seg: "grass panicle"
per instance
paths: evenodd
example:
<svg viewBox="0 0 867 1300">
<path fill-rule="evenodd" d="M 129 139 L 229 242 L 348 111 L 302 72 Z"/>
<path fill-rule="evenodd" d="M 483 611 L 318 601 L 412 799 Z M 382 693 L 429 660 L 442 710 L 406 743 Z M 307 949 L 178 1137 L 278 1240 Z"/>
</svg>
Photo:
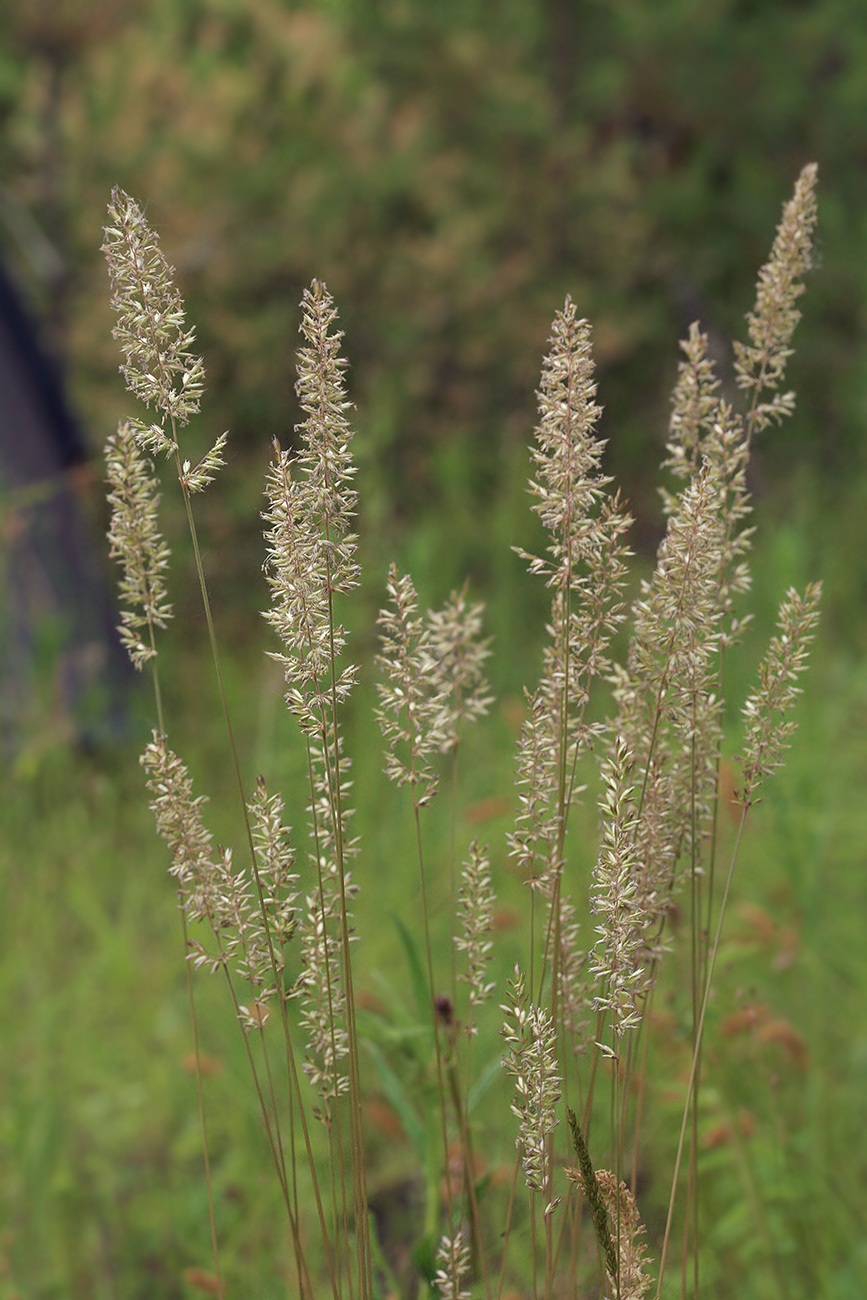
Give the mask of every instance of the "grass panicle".
<svg viewBox="0 0 867 1300">
<path fill-rule="evenodd" d="M 111 520 L 108 536 L 110 557 L 120 561 L 124 572 L 119 584 L 122 607 L 119 634 L 135 668 L 141 670 L 145 663 L 157 655 L 155 630 L 165 630 L 173 611 L 167 599 L 165 579 L 170 559 L 170 549 L 160 533 L 158 523 L 160 494 L 151 462 L 141 452 L 130 424 L 122 421 L 105 446 Z M 147 628 L 147 640 L 142 637 Z"/>
<path fill-rule="evenodd" d="M 440 1300 L 470 1300 L 471 1291 L 461 1286 L 470 1269 L 470 1248 L 464 1244 L 462 1231 L 458 1230 L 453 1239 L 447 1236 L 443 1237 L 437 1252 L 437 1262 L 439 1266 L 434 1277 L 434 1285 Z"/>
<path fill-rule="evenodd" d="M 454 946 L 465 954 L 466 970 L 459 973 L 457 978 L 468 986 L 466 1025 L 467 1034 L 477 1034 L 478 1028 L 474 1021 L 474 1010 L 489 998 L 497 985 L 486 978 L 494 944 L 490 936 L 493 930 L 495 899 L 490 871 L 490 861 L 475 839 L 469 847 L 469 855 L 463 869 L 459 903 L 461 930 L 454 935 Z"/>
<path fill-rule="evenodd" d="M 759 274 L 756 303 L 747 318 L 749 343 L 734 344 L 735 373 L 738 386 L 750 396 L 751 402 L 747 418 L 748 437 L 789 416 L 794 411 L 794 393 L 776 391 L 783 380 L 791 350 L 790 343 L 801 314 L 795 305 L 804 290 L 804 278 L 811 265 L 813 237 L 817 216 L 815 191 L 818 171 L 816 164 L 809 164 L 800 173 L 792 199 L 785 205 L 769 259 Z M 773 393 L 769 400 L 761 400 L 768 389 Z"/>
<path fill-rule="evenodd" d="M 104 230 L 103 250 L 112 284 L 111 305 L 118 317 L 113 333 L 127 361 L 120 369 L 129 390 L 146 405 L 162 412 L 173 423 L 184 425 L 199 411 L 205 384 L 203 360 L 192 351 L 196 331 L 186 328 L 183 302 L 158 239 L 135 201 L 116 186 L 109 205 L 110 224 Z M 174 449 L 158 426 L 147 428 L 138 423 L 140 437 L 155 451 L 171 453 Z"/>
<path fill-rule="evenodd" d="M 443 695 L 443 709 L 441 749 L 445 752 L 456 750 L 460 742 L 462 726 L 469 725 L 488 714 L 493 699 L 488 693 L 483 664 L 490 655 L 490 641 L 482 637 L 484 605 L 480 603 L 468 606 L 466 586 L 461 592 L 452 592 L 442 610 L 430 610 L 427 617 L 430 651 L 435 661 Z"/>
<path fill-rule="evenodd" d="M 391 604 L 381 610 L 378 620 L 381 631 L 381 647 L 377 662 L 385 680 L 378 684 L 381 705 L 377 715 L 386 743 L 385 761 L 387 776 L 399 786 L 410 785 L 417 808 L 429 803 L 437 790 L 437 777 L 431 761 L 435 754 L 449 745 L 450 730 L 446 725 L 446 687 L 432 643 L 431 630 L 419 613 L 418 598 L 411 577 L 407 574 L 400 576 L 396 566 L 391 565 L 387 588 Z"/>
<path fill-rule="evenodd" d="M 616 1274 L 607 1271 L 608 1292 L 605 1300 L 642 1300 L 652 1286 L 652 1276 L 646 1271 L 648 1263 L 644 1241 L 645 1229 L 640 1219 L 634 1195 L 625 1183 L 619 1182 L 613 1174 L 601 1169 L 596 1175 L 602 1200 L 608 1214 L 609 1222 L 617 1225 L 618 1265 Z"/>
<path fill-rule="evenodd" d="M 502 1034 L 509 1050 L 502 1065 L 515 1082 L 515 1095 L 510 1109 L 519 1122 L 518 1143 L 527 1186 L 549 1198 L 545 1213 L 552 1213 L 558 1203 L 550 1199 L 552 1176 L 549 1141 L 558 1122 L 557 1107 L 562 1089 L 557 1063 L 555 1028 L 546 1010 L 531 1003 L 527 995 L 523 974 L 517 966 L 508 987 L 509 1002 L 500 1007 L 506 1014 Z"/>
</svg>

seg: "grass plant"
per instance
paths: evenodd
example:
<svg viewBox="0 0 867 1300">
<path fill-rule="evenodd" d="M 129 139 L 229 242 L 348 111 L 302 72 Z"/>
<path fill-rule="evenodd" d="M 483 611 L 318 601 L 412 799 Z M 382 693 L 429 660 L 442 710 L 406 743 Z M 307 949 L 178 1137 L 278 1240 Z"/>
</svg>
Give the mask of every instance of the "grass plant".
<svg viewBox="0 0 867 1300">
<path fill-rule="evenodd" d="M 275 661 L 303 753 L 302 829 L 286 825 L 290 797 L 273 792 L 270 776 L 243 772 L 197 529 L 195 500 L 220 474 L 225 434 L 194 464 L 185 452 L 185 426 L 200 408 L 205 373 L 159 242 L 133 199 L 114 191 L 104 240 L 126 383 L 149 413 L 121 423 L 108 443 L 112 552 L 122 564 L 123 637 L 135 666 L 153 677 L 155 727 L 142 759 L 158 832 L 167 845 L 180 912 L 214 1258 L 200 1285 L 227 1296 L 237 1293 L 222 1258 L 196 970 L 221 978 L 243 1049 L 292 1249 L 286 1295 L 372 1298 L 418 1291 L 441 1297 L 701 1295 L 707 1209 L 705 1145 L 715 1086 L 705 1041 L 744 833 L 793 736 L 793 709 L 818 616 L 819 584 L 788 591 L 744 709 L 737 760 L 731 754 L 728 682 L 746 636 L 752 536 L 747 471 L 752 441 L 791 415 L 794 397 L 782 388 L 815 226 L 815 166 L 806 166 L 784 211 L 733 366 L 733 392 L 722 382 L 697 324 L 683 345 L 664 466 L 666 530 L 654 568 L 629 600 L 628 512 L 604 472 L 589 325 L 568 298 L 555 318 L 542 372 L 530 494 L 544 537 L 538 552 L 518 552 L 551 599 L 541 674 L 524 698 L 515 759 L 516 811 L 504 844 L 486 845 L 468 831 L 464 787 L 472 727 L 491 710 L 482 609 L 460 590 L 440 610 L 423 611 L 412 578 L 392 565 L 378 622 L 377 695 L 386 774 L 406 801 L 411 836 L 381 827 L 374 856 L 355 831 L 347 704 L 362 688 L 360 664 L 349 660 L 344 610 L 359 582 L 352 433 L 335 303 L 317 280 L 304 294 L 297 388 L 304 415 L 291 450 L 274 443 L 265 486 L 265 566 Z M 160 674 L 161 644 L 171 620 L 155 458 L 171 463 L 187 517 L 223 718 L 239 828 L 232 844 L 217 843 L 187 764 L 172 748 Z M 371 1182 L 381 1159 L 370 1105 L 377 1097 L 415 1155 L 408 1183 L 421 1208 L 396 1232 Z M 392 928 L 415 1006 L 386 985 L 373 997 L 357 974 L 365 936 L 353 916 L 367 891 L 377 899 L 363 914 Z M 413 853 L 417 926 L 390 920 L 380 894 L 398 869 L 380 858 Z M 658 990 L 669 966 L 686 992 L 674 1035 Z M 646 1127 L 663 1094 L 670 1110 L 665 1141 Z M 663 1084 L 655 1038 L 668 1036 L 671 1074 Z M 502 897 L 519 898 L 507 928 L 496 928 Z"/>
</svg>

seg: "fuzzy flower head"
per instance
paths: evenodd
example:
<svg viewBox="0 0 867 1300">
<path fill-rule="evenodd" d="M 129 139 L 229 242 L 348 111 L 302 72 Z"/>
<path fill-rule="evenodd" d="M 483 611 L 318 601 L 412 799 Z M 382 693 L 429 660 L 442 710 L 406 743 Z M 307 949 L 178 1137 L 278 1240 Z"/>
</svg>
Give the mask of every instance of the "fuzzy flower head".
<svg viewBox="0 0 867 1300">
<path fill-rule="evenodd" d="M 437 1251 L 436 1262 L 438 1266 L 434 1279 L 434 1287 L 441 1300 L 470 1300 L 470 1291 L 462 1287 L 461 1283 L 470 1270 L 470 1249 L 464 1242 L 462 1230 L 458 1230 L 453 1237 L 447 1235 L 442 1238 Z"/>
<path fill-rule="evenodd" d="M 445 689 L 430 642 L 430 632 L 419 615 L 417 594 L 409 574 L 401 576 L 392 563 L 387 586 L 390 603 L 381 611 L 377 621 L 381 629 L 381 651 L 376 661 L 385 680 L 378 684 L 381 703 L 377 715 L 386 745 L 385 768 L 387 775 L 399 786 L 406 784 L 412 785 L 417 807 L 429 802 L 436 790 L 436 775 L 430 763 L 432 755 L 443 748 L 443 710 Z"/>
<path fill-rule="evenodd" d="M 738 386 L 751 395 L 751 408 L 747 418 L 749 434 L 760 431 L 790 414 L 794 407 L 794 394 L 776 392 L 784 377 L 787 363 L 792 351 L 789 345 L 800 316 L 796 303 L 804 288 L 803 279 L 811 264 L 812 239 L 817 216 L 815 192 L 818 165 L 812 163 L 804 167 L 798 179 L 792 199 L 785 205 L 769 260 L 760 272 L 755 307 L 747 316 L 749 344 L 735 343 L 736 375 Z M 762 402 L 761 398 L 766 389 L 774 392 L 771 400 Z"/>
<path fill-rule="evenodd" d="M 489 936 L 493 929 L 493 916 L 495 900 L 490 873 L 490 863 L 475 839 L 470 846 L 469 858 L 463 869 L 458 906 L 462 930 L 454 939 L 455 948 L 466 954 L 467 970 L 458 974 L 457 978 L 468 985 L 469 992 L 468 1009 L 468 1032 L 472 1034 L 478 1032 L 472 1022 L 474 1007 L 488 999 L 495 986 L 485 978 L 493 947 Z"/>
<path fill-rule="evenodd" d="M 606 1300 L 642 1300 L 652 1286 L 652 1277 L 647 1271 L 648 1260 L 644 1239 L 645 1230 L 640 1218 L 635 1198 L 625 1183 L 618 1181 L 613 1173 L 601 1169 L 596 1175 L 599 1191 L 609 1219 L 618 1255 L 618 1269 L 616 1279 L 607 1269 L 607 1285 Z"/>
<path fill-rule="evenodd" d="M 111 557 L 120 561 L 123 570 L 120 586 L 122 603 L 120 637 L 135 667 L 140 670 L 146 661 L 155 655 L 153 632 L 155 628 L 164 629 L 172 613 L 166 598 L 165 577 L 171 552 L 158 529 L 159 492 L 152 466 L 139 449 L 131 425 L 122 422 L 105 447 L 111 521 L 108 536 Z"/>
<path fill-rule="evenodd" d="M 707 436 L 715 421 L 720 401 L 718 390 L 720 385 L 711 360 L 708 355 L 708 338 L 700 330 L 697 323 L 692 323 L 687 340 L 680 342 L 684 357 L 679 364 L 678 375 L 672 398 L 672 410 L 667 448 L 668 455 L 661 468 L 668 469 L 680 480 L 689 480 L 699 472 Z M 663 497 L 667 513 L 671 513 L 675 499 L 664 492 Z"/>
<path fill-rule="evenodd" d="M 170 872 L 175 878 L 188 917 L 193 920 L 205 918 L 213 914 L 217 866 L 212 836 L 205 826 L 203 818 L 204 797 L 194 797 L 191 777 L 185 765 L 167 746 L 166 738 L 155 731 L 140 760 L 147 773 L 147 784 L 158 833 L 168 846 L 172 856 Z"/>
<path fill-rule="evenodd" d="M 766 656 L 760 666 L 760 683 L 745 704 L 746 731 L 743 758 L 744 786 L 739 798 L 744 808 L 758 802 L 758 791 L 765 778 L 780 767 L 784 751 L 789 747 L 796 726 L 789 716 L 800 691 L 797 681 L 807 666 L 809 648 L 818 622 L 821 583 L 809 584 L 803 596 L 791 588 L 780 608 L 777 635 L 772 639 Z"/>
<path fill-rule="evenodd" d="M 162 251 L 158 240 L 134 199 L 115 186 L 108 209 L 110 224 L 105 228 L 102 249 L 106 257 L 112 287 L 111 304 L 118 317 L 113 333 L 127 360 L 120 368 L 128 388 L 150 407 L 158 409 L 173 422 L 185 424 L 199 409 L 204 382 L 202 359 L 191 351 L 196 333 L 186 328 L 183 301 L 173 281 L 173 272 Z"/>
<path fill-rule="evenodd" d="M 303 295 L 301 332 L 306 344 L 298 353 L 296 391 L 306 418 L 295 430 L 302 436 L 297 465 L 304 479 L 308 513 L 321 540 L 323 575 L 329 592 L 346 592 L 358 585 L 359 570 L 355 558 L 355 536 L 349 531 L 357 500 L 351 483 L 356 471 L 350 452 L 352 431 L 345 413 L 352 405 L 347 399 L 344 377 L 347 361 L 339 354 L 343 335 L 336 327 L 337 310 L 325 285 L 315 279 Z"/>
<path fill-rule="evenodd" d="M 481 638 L 483 604 L 468 605 L 466 585 L 461 592 L 453 592 L 441 611 L 429 611 L 428 617 L 431 651 L 436 662 L 444 693 L 444 707 L 442 748 L 453 751 L 459 744 L 462 724 L 471 722 L 487 714 L 492 698 L 486 694 L 487 684 L 484 675 L 484 661 L 490 656 L 489 642 Z"/>
<path fill-rule="evenodd" d="M 509 1004 L 500 1008 L 507 1014 L 502 1033 L 509 1050 L 502 1067 L 515 1079 L 515 1097 L 510 1109 L 519 1121 L 517 1144 L 520 1150 L 527 1186 L 532 1190 L 548 1195 L 550 1184 L 550 1171 L 547 1144 L 557 1122 L 556 1107 L 561 1095 L 561 1083 L 556 1064 L 556 1029 L 547 1012 L 529 1001 L 522 972 L 516 967 L 514 977 L 509 983 Z M 545 1207 L 546 1215 L 553 1211 L 559 1201 L 551 1199 Z"/>
<path fill-rule="evenodd" d="M 323 1104 L 315 1113 L 325 1124 L 329 1121 L 332 1101 L 349 1090 L 349 1080 L 345 1065 L 349 1050 L 349 1038 L 346 1026 L 346 990 L 342 979 L 341 948 L 339 937 L 340 895 L 335 869 L 324 873 L 321 886 L 306 898 L 306 911 L 301 921 L 301 975 L 296 989 L 301 999 L 301 1023 L 306 1035 L 307 1051 L 302 1067 Z"/>
<path fill-rule="evenodd" d="M 550 536 L 548 559 L 527 556 L 532 571 L 545 575 L 549 584 L 562 590 L 570 585 L 572 571 L 580 562 L 594 534 L 593 511 L 608 480 L 598 472 L 604 443 L 595 436 L 594 428 L 602 409 L 595 402 L 596 391 L 588 321 L 576 319 L 575 305 L 567 298 L 564 309 L 555 316 L 549 352 L 545 359 L 538 398 L 540 418 L 533 454 L 537 475 L 529 487 L 538 502 L 533 506 Z"/>
<path fill-rule="evenodd" d="M 636 986 L 642 974 L 638 954 L 648 919 L 641 906 L 636 871 L 635 833 L 636 822 L 631 800 L 631 757 L 622 739 L 618 738 L 612 758 L 603 765 L 603 783 L 601 844 L 593 881 L 592 906 L 599 920 L 596 928 L 599 938 L 593 956 L 591 971 L 602 991 L 594 1000 L 597 1009 L 610 1012 L 615 1040 L 640 1023 L 636 1000 Z M 610 1054 L 610 1050 L 602 1046 L 603 1053 Z"/>
<path fill-rule="evenodd" d="M 303 482 L 293 478 L 291 456 L 276 445 L 266 481 L 268 507 L 265 513 L 267 557 L 264 570 L 271 592 L 271 605 L 263 615 L 278 634 L 283 650 L 271 654 L 283 667 L 288 692 L 286 701 L 307 734 L 318 734 L 328 704 L 321 692 L 329 677 L 332 658 L 328 597 L 322 566 L 322 552 L 318 533 L 310 517 L 309 500 Z"/>
<path fill-rule="evenodd" d="M 281 449 L 277 441 L 266 481 L 267 508 L 263 514 L 267 553 L 264 570 L 271 592 L 271 606 L 264 614 L 279 636 L 283 650 L 273 655 L 283 667 L 287 688 L 286 703 L 307 735 L 321 734 L 330 708 L 332 670 L 345 647 L 346 633 L 335 617 L 334 596 L 357 586 L 356 537 L 349 531 L 357 497 L 351 485 L 355 471 L 350 452 L 352 431 L 345 414 L 348 408 L 343 375 L 346 364 L 339 351 L 342 333 L 335 328 L 337 312 L 325 286 L 315 280 L 302 299 L 302 335 L 307 345 L 299 350 L 297 390 L 306 418 L 296 429 L 302 444 L 295 456 Z M 334 687 L 338 703 L 347 697 L 355 681 L 356 667 L 347 666 L 337 678 Z"/>
<path fill-rule="evenodd" d="M 624 617 L 622 597 L 627 551 L 623 537 L 630 522 L 617 497 L 608 493 L 609 478 L 601 472 L 604 443 L 596 434 L 598 415 L 589 322 L 578 319 L 574 305 L 569 298 L 555 317 L 538 395 L 540 421 L 535 431 L 534 476 L 529 486 L 535 510 L 549 535 L 544 555 L 519 551 L 532 573 L 544 578 L 551 593 L 551 611 L 540 686 L 527 700 L 531 710 L 519 742 L 518 767 L 521 807 L 509 848 L 529 880 L 552 896 L 562 867 L 563 848 L 570 808 L 582 791 L 574 779 L 580 754 L 593 746 L 602 728 L 586 716 L 594 680 L 605 677 L 611 670 L 609 649 L 612 636 Z"/>
<path fill-rule="evenodd" d="M 617 598 L 624 574 L 623 561 L 627 553 L 621 540 L 631 521 L 616 498 L 608 495 L 609 478 L 601 470 L 604 441 L 596 436 L 596 425 L 602 409 L 597 405 L 589 322 L 578 319 L 574 304 L 567 296 L 565 307 L 554 316 L 549 352 L 545 357 L 538 399 L 540 421 L 535 432 L 536 444 L 532 452 L 536 475 L 528 487 L 536 502 L 533 507 L 549 535 L 546 557 L 519 551 L 532 573 L 539 574 L 562 599 L 564 618 L 570 606 L 587 605 L 578 639 L 588 637 L 598 656 L 603 639 L 622 620 Z M 574 634 L 566 617 L 565 636 Z M 599 671 L 600 665 L 594 664 L 589 671 Z"/>
</svg>

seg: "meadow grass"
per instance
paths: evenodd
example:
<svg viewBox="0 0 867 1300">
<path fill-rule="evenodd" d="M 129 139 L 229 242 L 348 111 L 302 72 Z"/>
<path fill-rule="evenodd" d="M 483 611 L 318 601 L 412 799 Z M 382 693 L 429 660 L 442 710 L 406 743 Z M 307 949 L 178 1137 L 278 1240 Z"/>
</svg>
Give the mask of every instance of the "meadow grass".
<svg viewBox="0 0 867 1300">
<path fill-rule="evenodd" d="M 4 1045 L 0 1113 L 2 1261 L 0 1296 L 148 1299 L 155 1294 L 187 1300 L 206 1294 L 187 1270 L 212 1270 L 189 1044 L 189 1027 L 174 898 L 144 800 L 133 747 L 85 764 L 74 751 L 59 750 L 37 768 L 7 774 L 0 840 L 2 895 L 0 958 L 0 1033 Z M 867 965 L 861 934 L 867 891 L 863 869 L 865 756 L 863 738 L 867 674 L 823 645 L 799 710 L 799 742 L 757 817 L 745 873 L 736 881 L 728 944 L 718 982 L 719 1015 L 708 1031 L 715 1088 L 707 1131 L 739 1113 L 753 1127 L 742 1152 L 721 1134 L 701 1152 L 707 1210 L 702 1241 L 704 1294 L 761 1297 L 781 1294 L 769 1260 L 778 1254 L 790 1296 L 823 1293 L 857 1300 L 867 1282 L 861 1191 L 867 1171 L 861 1112 L 867 1079 L 867 1025 L 863 1004 Z M 223 990 L 203 980 L 198 1000 L 204 1049 L 224 1275 L 238 1295 L 282 1296 L 291 1259 L 240 1048 L 226 1028 Z M 358 782 L 359 831 L 388 876 L 394 912 L 412 917 L 412 876 L 402 868 L 413 843 L 383 835 L 384 819 L 397 811 L 373 766 Z M 397 1215 L 417 1167 L 404 1133 L 385 1123 L 382 1089 L 369 1078 L 375 1203 L 396 1227 L 415 1228 Z M 365 991 L 385 1003 L 384 984 L 411 1013 L 400 945 L 369 890 L 358 899 L 359 955 Z M 508 702 L 473 736 L 474 793 L 486 799 L 509 793 L 511 774 Z M 751 997 L 766 1004 L 775 1020 L 795 1025 L 808 1049 L 805 1061 L 749 1026 L 723 1034 L 722 1021 Z M 194 718 L 180 716 L 204 646 L 195 642 L 163 655 L 175 717 L 192 734 Z M 229 657 L 233 711 L 256 718 L 262 689 L 255 650 Z M 661 1087 L 645 1159 L 646 1170 L 668 1168 L 674 1103 Z M 780 590 L 803 579 L 803 570 L 759 540 L 755 563 Z M 193 752 L 196 771 L 218 778 L 222 748 L 217 727 L 199 733 Z M 520 947 L 514 928 L 499 934 L 496 975 L 505 981 Z M 273 749 L 268 726 L 244 739 L 251 770 Z M 755 1199 L 772 1203 L 770 1240 L 758 1238 L 753 1228 Z M 675 1076 L 670 1034 L 660 1045 L 655 1069 L 666 1084 Z M 648 1178 L 643 1194 L 653 1240 L 661 1180 Z M 506 813 L 472 826 L 491 839 L 506 832 Z M 351 737 L 361 751 L 376 738 L 361 727 Z M 512 1133 L 503 1133 L 497 1150 L 508 1160 Z"/>
<path fill-rule="evenodd" d="M 390 566 L 377 661 L 386 775 L 409 795 L 415 833 L 421 933 L 401 932 L 416 998 L 421 1100 L 380 1050 L 375 1057 L 383 1086 L 424 1172 L 423 1222 L 414 1262 L 441 1297 L 462 1297 L 473 1279 L 489 1296 L 505 1286 L 514 1225 L 534 1294 L 578 1285 L 586 1216 L 592 1221 L 607 1287 L 618 1299 L 645 1296 L 652 1284 L 637 1199 L 650 1014 L 685 867 L 689 914 L 690 1062 L 655 1294 L 662 1294 L 684 1155 L 688 1153 L 681 1271 L 699 1291 L 698 1155 L 704 1027 L 741 832 L 792 736 L 791 709 L 817 615 L 819 586 L 789 592 L 745 712 L 744 758 L 734 798 L 741 812 L 727 873 L 715 878 L 722 765 L 723 664 L 744 631 L 735 601 L 750 588 L 747 465 L 752 438 L 791 413 L 794 397 L 781 389 L 815 222 L 815 167 L 805 169 L 784 215 L 748 321 L 748 343 L 735 343 L 735 376 L 746 400 L 739 414 L 723 398 L 704 335 L 693 325 L 675 391 L 666 466 L 678 482 L 663 494 L 668 523 L 656 568 L 631 606 L 632 631 L 625 663 L 611 658 L 610 645 L 626 618 L 627 513 L 603 472 L 589 328 L 568 300 L 556 317 L 541 380 L 531 496 L 548 538 L 542 554 L 519 552 L 553 595 L 540 685 L 528 692 L 517 752 L 518 813 L 506 843 L 527 888 L 528 950 L 506 984 L 503 1028 L 518 1148 L 500 1247 L 492 1242 L 480 1205 L 488 1181 L 477 1164 L 471 1055 L 481 1007 L 500 988 L 488 978 L 496 900 L 488 848 L 473 840 L 460 875 L 454 830 L 447 901 L 432 875 L 421 817 L 438 790 L 437 755 L 449 756 L 455 797 L 462 734 L 489 710 L 481 608 L 456 592 L 441 611 L 422 614 L 411 577 Z M 116 190 L 105 241 L 126 384 L 158 418 L 123 422 L 108 443 L 112 554 L 122 562 L 122 635 L 135 667 L 152 669 L 157 726 L 143 756 L 157 828 L 170 849 L 181 912 L 195 1056 L 200 1061 L 192 967 L 223 974 L 242 1032 L 292 1241 L 298 1292 L 373 1295 L 397 1285 L 372 1217 L 362 1063 L 365 1024 L 353 961 L 356 837 L 342 712 L 358 680 L 358 664 L 345 664 L 339 601 L 360 584 L 353 522 L 357 500 L 336 308 L 316 280 L 304 296 L 297 388 L 305 418 L 294 454 L 275 446 L 266 481 L 266 618 L 278 635 L 286 701 L 306 750 L 310 882 L 304 885 L 283 802 L 260 775 L 251 793 L 241 773 L 193 507 L 224 464 L 225 434 L 194 465 L 183 453 L 179 432 L 200 409 L 205 374 L 169 268 L 137 205 Z M 159 491 L 149 456 L 160 453 L 174 463 L 186 511 L 239 800 L 248 866 L 213 840 L 187 767 L 168 745 L 156 640 L 173 614 L 165 593 L 169 551 L 158 529 Z M 584 952 L 567 868 L 569 819 L 583 789 L 580 763 L 600 749 L 599 847 L 589 886 L 597 941 Z M 604 1171 L 589 1154 L 598 1077 L 607 1100 Z M 593 718 L 590 694 L 596 681 L 612 683 L 616 713 L 610 722 Z M 435 962 L 444 903 L 452 952 L 448 972 Z M 197 1068 L 206 1183 L 212 1188 L 202 1072 Z M 216 1217 L 211 1197 L 214 1286 L 223 1291 Z M 267 1021 L 281 1026 L 283 1067 L 273 1065 Z M 571 1140 L 565 1157 L 554 1141 L 565 1099 Z M 306 1209 L 312 1200 L 320 1236 L 314 1249 Z M 318 1149 L 316 1123 L 327 1138 L 327 1160 Z"/>
<path fill-rule="evenodd" d="M 240 708 L 267 786 L 243 774 L 232 701 L 201 569 L 193 500 L 221 468 L 223 439 L 195 467 L 184 460 L 182 427 L 198 408 L 204 378 L 169 270 L 135 203 L 116 191 L 106 238 L 127 381 L 157 418 L 124 423 L 111 441 L 112 547 L 124 564 L 124 631 L 134 662 L 153 672 L 157 727 L 146 751 L 150 793 L 181 904 L 179 967 L 211 967 L 230 997 L 189 982 L 206 1168 L 197 1194 L 178 1195 L 178 1223 L 199 1223 L 197 1257 L 184 1267 L 148 1256 L 162 1284 L 235 1294 L 474 1295 L 706 1294 L 805 1294 L 849 1268 L 850 1235 L 809 1201 L 838 1151 L 819 1096 L 807 1107 L 808 1039 L 795 1018 L 753 990 L 778 962 L 781 981 L 801 964 L 803 899 L 775 875 L 776 850 L 752 812 L 789 739 L 796 682 L 812 632 L 818 588 L 790 593 L 752 693 L 739 682 L 740 602 L 749 586 L 746 463 L 752 437 L 791 413 L 791 399 L 780 391 L 813 224 L 815 169 L 806 169 L 786 209 L 734 372 L 747 398 L 740 415 L 725 402 L 697 328 L 685 345 L 668 448 L 667 530 L 657 565 L 628 600 L 627 518 L 602 472 L 588 328 L 568 301 L 556 318 L 543 374 L 533 472 L 544 550 L 523 558 L 551 591 L 541 682 L 531 693 L 490 709 L 476 606 L 460 593 L 434 617 L 419 612 L 410 578 L 392 569 L 380 625 L 378 705 L 366 672 L 344 668 L 338 602 L 358 584 L 350 435 L 334 304 L 316 281 L 305 296 L 299 392 L 306 417 L 294 455 L 275 447 L 268 478 L 266 534 L 275 662 Z M 174 464 L 189 520 L 230 747 L 213 833 L 166 736 L 174 724 L 156 653 L 170 616 L 151 456 L 163 451 Z M 148 1115 L 167 1160 L 166 1197 L 190 1154 L 191 1117 L 170 1087 L 153 1085 L 169 1112 Z M 741 909 L 726 917 L 743 824 L 750 820 L 766 870 L 760 895 L 752 856 Z M 347 755 L 375 750 L 365 707 L 379 714 L 394 790 L 374 782 L 375 762 L 357 763 L 351 786 Z M 734 700 L 748 696 L 740 766 L 731 757 L 736 712 L 722 704 L 734 679 Z M 269 703 L 284 693 L 299 733 L 286 745 Z M 286 834 L 274 778 L 290 779 L 293 833 Z M 227 1004 L 241 1027 L 233 1045 L 218 1029 Z M 211 1218 L 212 1260 L 202 1257 L 202 1218 Z M 140 1280 L 98 1294 L 148 1294 Z M 284 1203 L 284 1235 L 275 1234 L 274 1198 Z M 249 1152 L 271 1151 L 271 1180 Z M 745 1069 L 764 1084 L 739 1092 Z M 242 832 L 230 830 L 233 798 Z"/>
</svg>

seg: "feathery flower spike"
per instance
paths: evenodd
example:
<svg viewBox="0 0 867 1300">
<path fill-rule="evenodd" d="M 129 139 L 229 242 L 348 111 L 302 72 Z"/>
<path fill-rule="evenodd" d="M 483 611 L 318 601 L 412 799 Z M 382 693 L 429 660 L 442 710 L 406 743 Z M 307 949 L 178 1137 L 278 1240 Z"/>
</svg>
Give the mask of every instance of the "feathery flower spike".
<svg viewBox="0 0 867 1300">
<path fill-rule="evenodd" d="M 120 422 L 115 435 L 110 436 L 105 447 L 111 519 L 108 535 L 111 557 L 121 561 L 123 573 L 120 583 L 121 598 L 127 607 L 121 611 L 120 637 L 135 667 L 139 670 L 157 651 L 141 637 L 144 629 L 165 628 L 173 610 L 166 600 L 165 577 L 171 552 L 158 530 L 159 491 L 152 465 L 141 452 L 129 423 Z"/>
<path fill-rule="evenodd" d="M 184 425 L 198 411 L 204 384 L 204 370 L 201 358 L 191 352 L 196 332 L 186 328 L 183 301 L 173 281 L 173 274 L 158 241 L 134 199 L 115 186 L 108 207 L 111 224 L 105 228 L 102 249 L 106 257 L 112 285 L 111 305 L 119 317 L 113 333 L 127 359 L 121 370 L 128 388 L 149 406 L 155 407 L 171 420 Z M 141 439 L 155 450 L 174 451 L 173 442 L 155 426 L 150 437 L 143 431 Z"/>
</svg>

